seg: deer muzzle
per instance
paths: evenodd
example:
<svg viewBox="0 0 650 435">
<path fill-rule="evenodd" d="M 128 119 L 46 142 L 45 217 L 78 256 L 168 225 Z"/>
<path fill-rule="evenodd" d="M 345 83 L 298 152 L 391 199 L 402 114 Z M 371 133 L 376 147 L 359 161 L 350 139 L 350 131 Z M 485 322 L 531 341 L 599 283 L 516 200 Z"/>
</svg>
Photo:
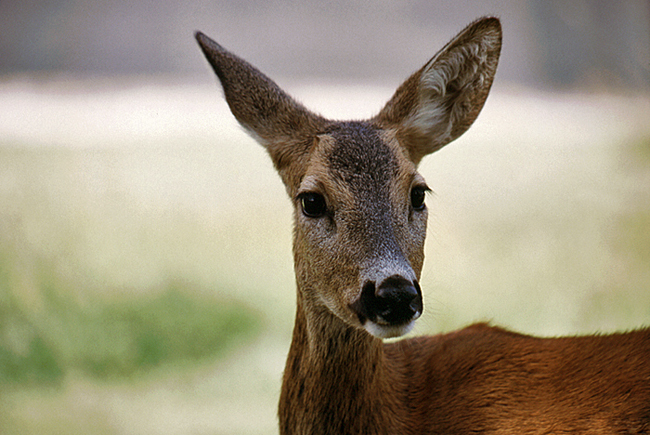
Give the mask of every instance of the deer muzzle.
<svg viewBox="0 0 650 435">
<path fill-rule="evenodd" d="M 401 335 L 409 330 L 412 323 L 422 314 L 423 306 L 421 290 L 416 280 L 411 281 L 399 275 L 394 275 L 384 279 L 378 286 L 373 280 L 365 283 L 358 299 L 350 305 L 362 326 L 374 335 L 382 337 Z"/>
</svg>

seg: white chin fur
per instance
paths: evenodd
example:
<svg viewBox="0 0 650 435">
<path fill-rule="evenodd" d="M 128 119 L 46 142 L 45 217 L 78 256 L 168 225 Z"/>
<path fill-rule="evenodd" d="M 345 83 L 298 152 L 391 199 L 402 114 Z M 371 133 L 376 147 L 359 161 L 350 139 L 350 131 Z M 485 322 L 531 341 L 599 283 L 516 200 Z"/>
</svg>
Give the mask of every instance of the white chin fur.
<svg viewBox="0 0 650 435">
<path fill-rule="evenodd" d="M 401 336 L 406 334 L 411 331 L 415 323 L 415 319 L 405 324 L 396 326 L 381 325 L 374 322 L 369 321 L 365 322 L 363 328 L 372 335 L 378 338 L 392 338 Z"/>
</svg>

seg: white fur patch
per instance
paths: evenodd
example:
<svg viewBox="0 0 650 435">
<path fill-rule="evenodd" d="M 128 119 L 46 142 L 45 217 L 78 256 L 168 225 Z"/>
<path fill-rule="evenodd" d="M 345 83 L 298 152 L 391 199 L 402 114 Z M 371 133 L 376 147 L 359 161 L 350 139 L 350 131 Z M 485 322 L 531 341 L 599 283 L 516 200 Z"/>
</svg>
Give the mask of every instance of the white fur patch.
<svg viewBox="0 0 650 435">
<path fill-rule="evenodd" d="M 415 324 L 415 318 L 406 324 L 395 326 L 381 325 L 374 322 L 368 321 L 363 326 L 365 330 L 375 337 L 384 339 L 387 338 L 391 338 L 403 336 L 412 330 Z"/>
<path fill-rule="evenodd" d="M 480 89 L 489 78 L 491 70 L 488 66 L 489 59 L 488 54 L 491 47 L 497 43 L 487 36 L 483 38 L 469 42 L 450 51 L 444 51 L 429 62 L 425 67 L 420 79 L 419 94 L 419 100 L 416 108 L 404 122 L 405 128 L 420 132 L 421 136 L 430 138 L 432 144 L 443 145 L 454 139 L 451 134 L 456 122 L 463 119 L 472 108 L 470 104 L 471 96 Z M 448 86 L 455 81 L 456 96 L 446 95 Z M 453 102 L 447 101 L 453 97 Z"/>
</svg>

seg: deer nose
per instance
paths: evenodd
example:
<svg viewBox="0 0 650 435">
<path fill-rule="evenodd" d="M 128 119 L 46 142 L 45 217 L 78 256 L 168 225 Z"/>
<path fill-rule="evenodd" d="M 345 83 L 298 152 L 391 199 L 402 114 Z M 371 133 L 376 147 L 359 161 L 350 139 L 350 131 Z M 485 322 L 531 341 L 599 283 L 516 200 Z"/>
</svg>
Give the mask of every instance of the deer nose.
<svg viewBox="0 0 650 435">
<path fill-rule="evenodd" d="M 376 287 L 374 282 L 365 283 L 359 299 L 350 306 L 356 313 L 362 325 L 367 320 L 374 322 L 393 326 L 407 323 L 419 317 L 422 312 L 423 308 L 421 291 L 417 281 L 410 281 L 398 275 L 394 275 L 385 279 Z"/>
<path fill-rule="evenodd" d="M 419 316 L 422 311 L 422 298 L 417 282 L 413 283 L 400 276 L 394 276 L 386 279 L 380 284 L 375 293 L 375 301 L 378 317 L 391 324 L 400 324 L 412 320 L 415 316 Z"/>
</svg>

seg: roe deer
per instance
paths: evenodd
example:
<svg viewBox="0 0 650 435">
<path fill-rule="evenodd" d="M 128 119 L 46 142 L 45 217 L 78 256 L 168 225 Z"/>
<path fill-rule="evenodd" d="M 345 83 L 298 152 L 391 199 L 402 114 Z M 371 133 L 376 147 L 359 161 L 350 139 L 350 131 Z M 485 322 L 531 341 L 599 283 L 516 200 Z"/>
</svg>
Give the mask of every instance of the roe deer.
<svg viewBox="0 0 650 435">
<path fill-rule="evenodd" d="M 279 407 L 280 434 L 540 434 L 563 433 L 613 434 L 650 433 L 650 329 L 613 335 L 538 339 L 480 323 L 452 333 L 385 343 L 381 339 L 407 333 L 424 309 L 418 280 L 422 269 L 427 213 L 425 194 L 429 189 L 416 168 L 421 159 L 462 135 L 478 116 L 491 87 L 501 47 L 501 25 L 497 18 L 483 18 L 469 25 L 399 88 L 378 115 L 366 121 L 333 122 L 311 112 L 288 96 L 269 78 L 201 33 L 195 36 L 221 82 L 228 105 L 239 123 L 267 149 L 294 205 L 294 233 L 293 246 L 297 291 L 297 307 L 293 337 L 284 374 Z"/>
</svg>

